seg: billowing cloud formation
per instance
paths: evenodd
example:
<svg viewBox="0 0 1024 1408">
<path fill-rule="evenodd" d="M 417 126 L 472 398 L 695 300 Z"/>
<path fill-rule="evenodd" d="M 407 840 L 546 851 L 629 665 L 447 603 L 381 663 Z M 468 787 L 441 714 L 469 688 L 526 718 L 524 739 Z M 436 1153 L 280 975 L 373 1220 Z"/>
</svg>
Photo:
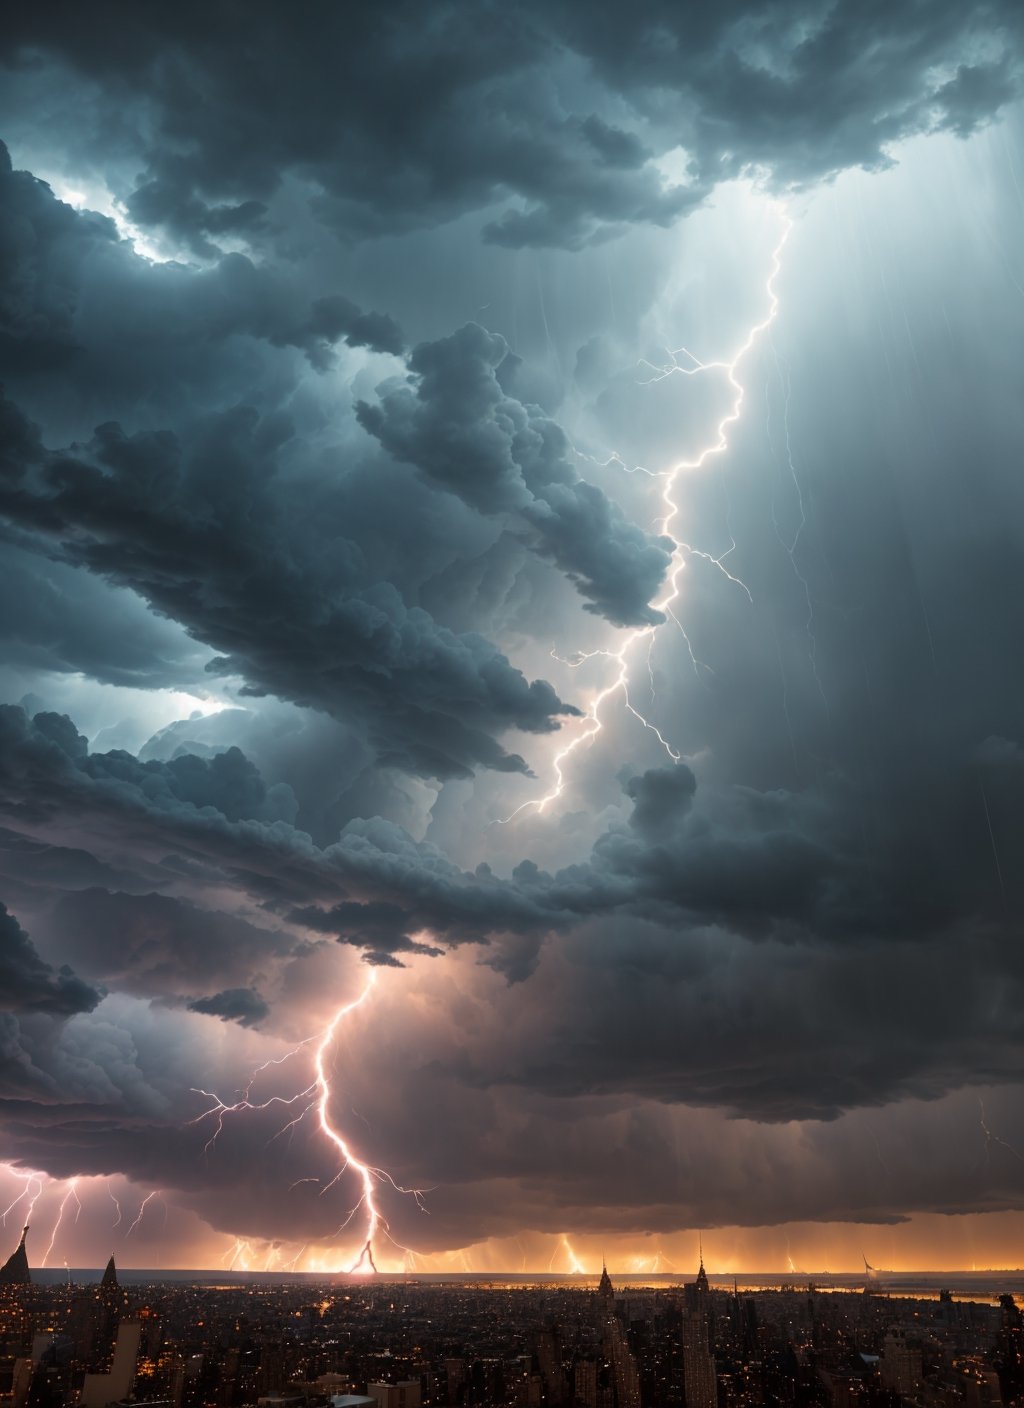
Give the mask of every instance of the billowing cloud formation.
<svg viewBox="0 0 1024 1408">
<path fill-rule="evenodd" d="M 510 356 L 504 339 L 476 325 L 467 325 L 445 340 L 415 348 L 408 362 L 416 381 L 416 389 L 380 387 L 380 405 L 358 404 L 358 419 L 397 459 L 411 463 L 482 513 L 517 514 L 530 526 L 540 552 L 554 561 L 578 587 L 590 610 L 623 627 L 664 621 L 664 614 L 649 607 L 669 565 L 671 540 L 646 538 L 597 487 L 580 479 L 570 460 L 571 448 L 561 427 L 502 392 L 502 370 Z"/>
<path fill-rule="evenodd" d="M 126 172 L 124 192 L 133 220 L 163 228 L 199 254 L 210 254 L 225 237 L 258 239 L 274 231 L 274 199 L 287 179 L 301 183 L 317 217 L 348 237 L 423 227 L 471 210 L 491 210 L 487 237 L 504 244 L 577 246 L 639 222 L 670 223 L 702 200 L 716 183 L 751 168 L 768 168 L 780 183 L 815 181 L 851 165 L 884 165 L 889 144 L 918 132 L 974 130 L 1014 94 L 1019 73 L 1020 14 L 1013 3 L 901 5 L 884 14 L 872 6 L 791 0 L 768 9 L 745 0 L 708 9 L 660 1 L 638 12 L 558 3 L 505 7 L 402 4 L 383 17 L 372 3 L 285 18 L 274 6 L 182 5 L 156 15 L 113 0 L 85 20 L 72 3 L 49 7 L 45 21 L 29 6 L 17 6 L 4 32 L 11 65 L 42 64 L 41 86 L 59 80 L 89 96 L 93 125 L 75 143 L 90 156 L 104 141 L 115 143 Z M 679 151 L 686 180 L 667 181 L 656 160 Z M 124 121 L 126 105 L 147 113 L 134 129 Z M 239 31 L 260 37 L 239 53 Z M 34 93 L 32 70 L 21 81 Z"/>
<path fill-rule="evenodd" d="M 219 1017 L 223 1021 L 233 1021 L 245 1026 L 256 1026 L 269 1014 L 269 1008 L 264 999 L 253 988 L 233 988 L 204 997 L 194 999 L 187 1004 L 190 1011 Z"/>
<path fill-rule="evenodd" d="M 24 825 L 75 829 L 86 820 L 130 823 L 134 840 L 116 847 L 143 856 L 162 846 L 202 858 L 209 896 L 225 883 L 267 906 L 300 932 L 332 934 L 380 964 L 441 952 L 423 933 L 457 944 L 497 941 L 492 964 L 522 979 L 533 966 L 515 947 L 503 958 L 503 935 L 534 937 L 627 915 L 639 928 L 608 965 L 608 989 L 598 984 L 579 1012 L 588 1025 L 605 1001 L 607 1038 L 597 1052 L 567 1036 L 576 1004 L 501 1055 L 501 1074 L 479 1070 L 472 1081 L 536 1081 L 563 1094 L 611 1090 L 729 1108 L 758 1119 L 828 1118 L 845 1108 L 956 1089 L 965 1065 L 989 1081 L 1017 1078 L 1020 1056 L 1015 1019 L 1004 1026 L 989 1017 L 993 983 L 1003 993 L 1008 1018 L 1024 975 L 999 913 L 966 869 L 938 895 L 933 880 L 917 895 L 910 882 L 915 870 L 935 874 L 926 853 L 895 852 L 897 833 L 881 836 L 871 861 L 876 884 L 865 888 L 862 839 L 844 828 L 848 801 L 841 787 L 810 796 L 735 791 L 700 805 L 694 776 L 686 766 L 648 771 L 628 782 L 631 816 L 597 838 L 590 861 L 551 873 L 523 860 L 510 879 L 461 872 L 436 850 L 380 820 L 350 823 L 335 843 L 321 850 L 283 821 L 265 821 L 266 792 L 236 749 L 206 761 L 185 754 L 169 763 L 139 763 L 124 752 L 91 756 L 68 720 L 3 708 L 3 809 Z M 242 963 L 286 957 L 293 945 L 228 919 L 185 914 L 167 900 L 89 896 L 60 911 L 70 924 L 81 909 L 83 960 L 128 991 L 169 993 Z M 726 953 L 762 999 L 744 1037 L 759 1053 L 750 1067 L 736 1061 L 734 1025 L 716 1066 L 700 1021 L 686 1024 L 706 1054 L 699 1076 L 667 1012 L 651 1028 L 667 1040 L 647 1042 L 645 1060 L 622 1060 L 614 1018 L 620 960 L 660 976 L 660 1001 L 678 1004 L 672 983 L 686 979 L 689 1003 L 703 984 L 714 985 Z M 140 984 L 143 949 L 104 968 L 89 930 L 103 915 L 135 915 L 167 961 Z M 188 1002 L 191 1010 L 254 1023 L 268 1015 L 264 998 L 234 986 Z M 192 964 L 168 924 L 184 924 L 224 946 Z M 776 1066 L 769 1055 L 779 1011 L 763 999 L 772 973 L 788 990 L 779 994 L 786 1035 Z M 864 1004 L 870 1004 L 871 1044 L 862 1061 L 853 1059 L 847 1043 L 864 1021 Z M 857 983 L 884 954 L 888 980 L 884 995 Z M 819 1035 L 813 1064 L 804 1060 L 809 1032 L 797 1037 L 806 1011 Z M 698 935 L 649 952 L 640 934 Z M 604 945 L 614 930 L 598 929 L 590 943 Z M 703 948 L 716 935 L 717 958 L 709 959 Z"/>
<path fill-rule="evenodd" d="M 9 62 L 0 107 L 17 166 L 0 170 L 0 642 L 0 1118 L 5 1156 L 56 1176 L 123 1177 L 218 1231 L 329 1245 L 359 1194 L 310 1119 L 275 1137 L 304 1107 L 314 1037 L 375 976 L 328 1051 L 336 1118 L 403 1187 L 432 1187 L 429 1219 L 389 1187 L 387 1217 L 407 1246 L 439 1251 L 491 1236 L 870 1217 L 1021 1208 L 1022 1000 L 1021 504 L 1015 122 L 978 134 L 1018 91 L 1020 18 L 1010 6 L 679 6 L 489 5 L 438 5 L 287 16 L 268 6 L 127 7 L 15 9 L 0 44 Z M 673 614 L 659 612 L 672 543 L 658 537 L 667 469 L 694 464 L 743 385 L 725 448 L 675 481 L 681 570 Z M 796 187 L 773 320 L 728 378 L 722 361 L 765 316 L 780 215 L 764 196 Z M 255 1073 L 265 1110 L 219 1116 Z"/>
<path fill-rule="evenodd" d="M 75 1013 L 91 1011 L 101 999 L 101 994 L 77 977 L 67 965 L 55 970 L 40 957 L 28 936 L 4 906 L 0 905 L 0 1003 L 6 1012 L 42 1012 L 58 1016 L 69 1016 Z"/>
</svg>

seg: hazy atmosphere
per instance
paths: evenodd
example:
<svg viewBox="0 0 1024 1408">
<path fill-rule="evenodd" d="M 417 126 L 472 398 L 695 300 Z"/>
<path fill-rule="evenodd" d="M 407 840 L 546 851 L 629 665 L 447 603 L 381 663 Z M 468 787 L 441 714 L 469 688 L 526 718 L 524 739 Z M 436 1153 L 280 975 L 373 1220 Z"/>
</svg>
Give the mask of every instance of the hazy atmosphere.
<svg viewBox="0 0 1024 1408">
<path fill-rule="evenodd" d="M 1017 3 L 669 3 L 129 4 L 9 5 L 0 45 L 0 1204 L 10 1246 L 29 1220 L 32 1265 L 183 1267 L 322 1270 L 691 1270 L 701 1241 L 707 1270 L 1019 1267 L 1024 1261 L 1024 10 Z"/>
</svg>

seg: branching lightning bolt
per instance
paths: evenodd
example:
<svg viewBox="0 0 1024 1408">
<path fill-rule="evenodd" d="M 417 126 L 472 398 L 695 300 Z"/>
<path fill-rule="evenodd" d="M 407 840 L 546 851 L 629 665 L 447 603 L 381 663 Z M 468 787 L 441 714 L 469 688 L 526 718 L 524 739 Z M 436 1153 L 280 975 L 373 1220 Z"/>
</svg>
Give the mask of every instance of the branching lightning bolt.
<svg viewBox="0 0 1024 1408">
<path fill-rule="evenodd" d="M 668 351 L 669 361 L 660 367 L 646 361 L 650 373 L 646 385 L 677 375 L 693 377 L 716 372 L 723 373 L 733 393 L 732 404 L 717 426 L 714 439 L 692 458 L 678 462 L 674 468 L 663 472 L 644 470 L 646 474 L 664 479 L 662 498 L 664 508 L 658 524 L 658 534 L 669 538 L 673 545 L 665 591 L 651 607 L 673 622 L 682 633 L 695 668 L 699 663 L 674 609 L 681 593 L 679 580 L 689 555 L 709 562 L 752 600 L 749 588 L 724 565 L 736 542 L 719 556 L 694 548 L 671 531 L 680 511 L 675 495 L 681 473 L 697 470 L 728 449 L 730 429 L 740 420 L 747 391 L 737 375 L 742 362 L 776 319 L 780 301 L 775 286 L 782 267 L 782 254 L 794 223 L 780 206 L 782 230 L 771 257 L 770 271 L 765 284 L 768 306 L 765 316 L 748 330 L 747 335 L 731 359 L 703 362 L 683 347 Z M 601 715 L 605 702 L 620 693 L 625 707 L 653 734 L 674 763 L 682 756 L 634 705 L 630 697 L 631 655 L 639 640 L 652 640 L 661 623 L 640 626 L 627 634 L 617 650 L 602 650 L 573 656 L 570 662 L 574 666 L 599 654 L 617 663 L 615 678 L 594 696 L 574 737 L 555 755 L 552 766 L 555 781 L 542 797 L 528 799 L 501 821 L 506 824 L 527 809 L 541 813 L 566 790 L 565 766 L 570 758 L 582 745 L 590 743 L 603 728 Z M 623 463 L 617 455 L 607 462 Z"/>
<path fill-rule="evenodd" d="M 139 1226 L 143 1219 L 147 1207 L 151 1201 L 159 1196 L 158 1190 L 153 1190 L 142 1201 L 137 1214 L 135 1218 L 129 1226 L 125 1234 L 126 1239 Z"/>
<path fill-rule="evenodd" d="M 376 985 L 376 971 L 371 969 L 361 993 L 339 1009 L 321 1034 L 304 1039 L 283 1056 L 257 1066 L 237 1101 L 227 1103 L 214 1093 L 199 1089 L 193 1090 L 214 1102 L 189 1124 L 197 1125 L 212 1117 L 215 1127 L 203 1150 L 207 1155 L 215 1145 L 229 1115 L 266 1110 L 276 1106 L 291 1109 L 302 1103 L 303 1108 L 270 1138 L 268 1145 L 296 1127 L 307 1115 L 315 1111 L 320 1131 L 335 1149 L 340 1159 L 336 1174 L 321 1189 L 320 1197 L 340 1182 L 347 1170 L 353 1172 L 361 1187 L 360 1197 L 336 1231 L 337 1236 L 362 1214 L 365 1223 L 358 1257 L 348 1269 L 350 1274 L 375 1273 L 374 1244 L 381 1234 L 406 1255 L 410 1250 L 394 1240 L 377 1200 L 377 1184 L 386 1183 L 399 1193 L 413 1197 L 421 1211 L 427 1212 L 423 1199 L 425 1190 L 401 1187 L 387 1171 L 359 1160 L 348 1140 L 333 1122 L 331 1108 L 333 1093 L 327 1059 L 345 1019 L 367 1002 Z M 309 1046 L 313 1046 L 314 1079 L 294 1096 L 272 1096 L 262 1102 L 252 1099 L 252 1088 L 259 1074 L 272 1066 L 281 1065 Z M 231 1266 L 252 1252 L 247 1242 L 240 1238 L 233 1248 Z M 293 1182 L 291 1189 L 318 1179 L 304 1177 Z M 301 1251 L 290 1265 L 298 1261 Z"/>
<path fill-rule="evenodd" d="M 30 1223 L 36 1203 L 41 1195 L 43 1190 L 45 1176 L 32 1172 L 22 1172 L 5 1166 L 12 1175 L 24 1179 L 24 1186 L 22 1190 L 0 1215 L 0 1223 L 6 1226 L 6 1218 L 23 1199 L 28 1199 L 24 1214 L 24 1222 Z"/>
<path fill-rule="evenodd" d="M 979 1095 L 980 1125 L 986 1141 L 986 1152 L 990 1158 L 992 1144 L 998 1144 L 1007 1150 L 1017 1159 L 1024 1163 L 1024 1158 L 1018 1149 L 993 1132 L 987 1122 L 987 1118 L 983 1099 Z"/>
<path fill-rule="evenodd" d="M 71 1179 L 61 1202 L 48 1246 L 41 1259 L 40 1266 L 45 1267 L 49 1257 L 53 1252 L 59 1230 L 63 1220 L 68 1204 L 73 1198 L 76 1204 L 75 1222 L 82 1212 L 82 1204 L 77 1192 L 77 1179 Z"/>
</svg>

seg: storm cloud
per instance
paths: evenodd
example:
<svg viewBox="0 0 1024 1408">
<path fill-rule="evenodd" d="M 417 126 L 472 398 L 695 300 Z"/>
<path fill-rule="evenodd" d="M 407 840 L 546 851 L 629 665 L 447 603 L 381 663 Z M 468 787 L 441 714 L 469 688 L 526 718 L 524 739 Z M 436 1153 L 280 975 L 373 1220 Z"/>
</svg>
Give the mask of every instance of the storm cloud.
<svg viewBox="0 0 1024 1408">
<path fill-rule="evenodd" d="M 997 112 L 1018 90 L 1020 22 L 1017 6 L 990 0 L 966 13 L 956 4 L 822 7 L 797 0 L 767 10 L 746 0 L 702 10 L 666 3 L 596 10 L 571 4 L 398 7 L 383 18 L 373 4 L 285 17 L 270 3 L 245 8 L 185 4 L 158 15 L 112 0 L 85 18 L 71 2 L 49 7 L 45 23 L 30 5 L 16 5 L 5 28 L 5 50 L 25 92 L 33 95 L 63 80 L 89 101 L 89 120 L 74 144 L 92 162 L 105 140 L 123 171 L 123 191 L 132 219 L 166 231 L 200 256 L 218 249 L 217 239 L 275 237 L 275 197 L 288 177 L 298 182 L 316 217 L 348 239 L 441 223 L 467 210 L 485 212 L 485 236 L 504 245 L 580 245 L 640 223 L 670 224 L 705 199 L 717 183 L 752 167 L 769 169 L 780 184 L 817 181 L 849 166 L 884 166 L 892 143 L 920 132 L 969 132 Z M 680 150 L 684 180 L 665 182 L 656 159 Z M 146 125 L 124 123 L 125 105 L 146 109 Z"/>
<path fill-rule="evenodd" d="M 1022 1208 L 1024 821 L 1019 350 L 1022 16 L 1012 4 L 548 5 L 244 6 L 14 5 L 3 28 L 0 193 L 0 1096 L 4 1159 L 47 1178 L 42 1206 L 76 1175 L 84 1198 L 161 1193 L 168 1218 L 140 1224 L 139 1258 L 219 1261 L 224 1237 L 259 1235 L 343 1264 L 358 1190 L 305 1108 L 316 1050 L 334 1079 L 329 1107 L 362 1156 L 388 1171 L 387 1217 L 401 1243 L 437 1258 L 471 1246 L 548 1263 L 553 1237 L 681 1237 L 690 1227 L 900 1226 L 921 1217 L 1015 1217 Z M 263 1109 L 220 1116 L 254 1079 Z M 92 1258 L 87 1219 L 62 1233 Z M 398 1188 L 430 1188 L 428 1218 Z"/>
</svg>

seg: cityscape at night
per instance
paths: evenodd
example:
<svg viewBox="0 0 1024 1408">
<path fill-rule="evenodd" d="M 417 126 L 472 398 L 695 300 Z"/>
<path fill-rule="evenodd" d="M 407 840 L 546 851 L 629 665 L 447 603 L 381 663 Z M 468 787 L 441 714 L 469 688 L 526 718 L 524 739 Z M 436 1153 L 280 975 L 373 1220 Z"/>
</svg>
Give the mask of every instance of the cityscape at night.
<svg viewBox="0 0 1024 1408">
<path fill-rule="evenodd" d="M 0 1271 L 0 1400 L 20 1408 L 98 1408 L 132 1402 L 191 1408 L 255 1403 L 262 1408 L 432 1408 L 436 1405 L 609 1408 L 662 1404 L 691 1408 L 800 1405 L 809 1408 L 895 1408 L 907 1402 L 933 1408 L 1000 1408 L 1020 1402 L 1024 1393 L 1024 1317 L 1012 1292 L 961 1291 L 890 1290 L 876 1277 L 859 1290 L 814 1284 L 713 1284 L 701 1261 L 694 1277 L 633 1278 L 617 1287 L 605 1269 L 596 1277 L 477 1278 L 255 1277 L 169 1280 L 146 1273 L 122 1285 L 113 1257 L 102 1272 L 81 1280 L 34 1282 L 21 1244 Z"/>
</svg>

